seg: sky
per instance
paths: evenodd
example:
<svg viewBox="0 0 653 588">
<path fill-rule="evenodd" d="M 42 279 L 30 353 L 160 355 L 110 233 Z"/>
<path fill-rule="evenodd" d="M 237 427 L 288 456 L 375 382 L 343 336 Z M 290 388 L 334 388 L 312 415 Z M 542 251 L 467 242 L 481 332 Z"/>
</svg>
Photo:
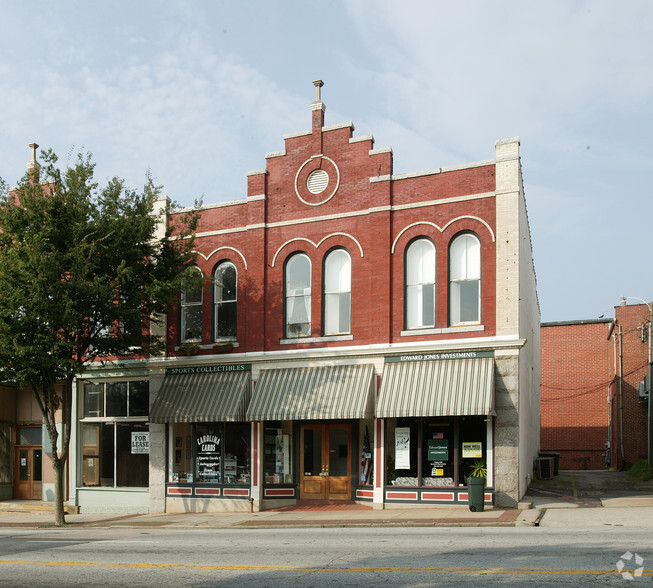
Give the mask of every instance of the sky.
<svg viewBox="0 0 653 588">
<path fill-rule="evenodd" d="M 611 318 L 621 295 L 653 301 L 652 227 L 653 200 L 653 3 L 648 0 L 545 1 L 333 0 L 164 1 L 139 0 L 94 2 L 69 0 L 17 2 L 0 0 L 0 177 L 14 186 L 26 171 L 31 141 L 55 151 L 62 165 L 74 162 L 78 152 L 93 154 L 100 184 L 117 175 L 134 189 L 142 189 L 148 169 L 171 199 L 184 207 L 245 198 L 247 172 L 265 168 L 265 154 L 284 150 L 283 135 L 310 129 L 315 79 L 323 79 L 322 98 L 326 106 L 326 126 L 353 121 L 356 136 L 373 134 L 376 148 L 393 147 L 395 174 L 493 159 L 495 140 L 519 136 L 542 322 Z"/>
</svg>

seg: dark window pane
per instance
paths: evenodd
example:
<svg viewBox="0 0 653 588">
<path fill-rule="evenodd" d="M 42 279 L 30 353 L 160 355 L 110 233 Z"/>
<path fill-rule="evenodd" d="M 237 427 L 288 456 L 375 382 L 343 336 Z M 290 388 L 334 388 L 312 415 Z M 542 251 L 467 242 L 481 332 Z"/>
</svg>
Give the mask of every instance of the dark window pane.
<svg viewBox="0 0 653 588">
<path fill-rule="evenodd" d="M 149 453 L 141 453 L 141 449 L 138 442 L 134 442 L 133 436 L 138 434 L 149 433 L 149 428 L 147 424 L 125 423 L 116 423 L 116 450 L 117 480 L 116 485 L 119 487 L 147 487 L 149 483 Z"/>
<path fill-rule="evenodd" d="M 84 386 L 84 417 L 100 417 L 104 416 L 104 384 L 86 383 Z"/>
<path fill-rule="evenodd" d="M 42 445 L 42 427 L 19 427 L 17 434 L 17 445 Z"/>
<path fill-rule="evenodd" d="M 129 416 L 147 416 L 149 413 L 149 381 L 134 381 L 129 383 Z"/>
<path fill-rule="evenodd" d="M 127 382 L 112 382 L 106 384 L 106 416 L 127 416 Z"/>
</svg>

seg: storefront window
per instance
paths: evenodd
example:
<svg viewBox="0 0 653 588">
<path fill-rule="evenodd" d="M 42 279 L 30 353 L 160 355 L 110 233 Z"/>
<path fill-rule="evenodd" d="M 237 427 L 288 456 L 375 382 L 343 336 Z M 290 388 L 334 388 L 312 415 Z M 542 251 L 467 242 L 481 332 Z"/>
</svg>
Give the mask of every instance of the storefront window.
<svg viewBox="0 0 653 588">
<path fill-rule="evenodd" d="M 487 426 L 486 416 L 467 416 L 465 417 L 405 419 L 386 419 L 386 485 L 439 487 L 462 485 L 474 462 L 481 458 L 486 464 Z"/>
<path fill-rule="evenodd" d="M 373 482 L 374 466 L 372 450 L 373 443 L 374 423 L 372 419 L 360 420 L 359 431 L 359 453 L 360 457 L 359 478 L 358 480 L 360 485 L 371 485 Z"/>
<path fill-rule="evenodd" d="M 266 424 L 264 434 L 264 476 L 265 484 L 274 484 L 293 483 L 292 470 L 292 421 L 271 421 Z"/>
<path fill-rule="evenodd" d="M 472 468 L 472 464 L 478 460 L 483 460 L 487 466 L 486 456 L 487 444 L 486 440 L 487 436 L 487 427 L 486 418 L 482 416 L 469 416 L 460 418 L 461 463 L 460 482 L 462 483 Z"/>
<path fill-rule="evenodd" d="M 221 425 L 213 423 L 208 424 L 196 424 L 196 431 L 195 447 L 196 455 L 196 482 L 220 483 L 221 479 L 221 463 L 222 449 L 221 445 L 222 437 Z"/>
<path fill-rule="evenodd" d="M 120 381 L 122 382 L 84 383 L 82 402 L 83 416 L 80 422 L 80 436 L 82 448 L 82 485 L 88 487 L 133 487 L 146 488 L 149 484 L 149 427 L 147 420 L 149 401 L 149 383 L 145 381 Z"/>
<path fill-rule="evenodd" d="M 171 442 L 172 460 L 170 481 L 174 483 L 249 484 L 251 469 L 250 436 L 251 427 L 249 423 L 198 423 L 194 424 L 178 423 L 173 425 Z"/>
<path fill-rule="evenodd" d="M 10 468 L 11 460 L 11 428 L 8 426 L 0 426 L 0 484 L 9 484 L 11 481 L 11 466 Z"/>
<path fill-rule="evenodd" d="M 387 484 L 402 486 L 419 486 L 418 469 L 418 424 L 417 419 L 400 418 L 398 419 L 388 419 L 386 432 L 387 444 L 386 448 L 387 458 Z"/>
<path fill-rule="evenodd" d="M 173 460 L 171 470 L 172 477 L 171 481 L 177 482 L 189 483 L 193 481 L 193 461 L 194 457 L 193 444 L 193 438 L 194 434 L 191 424 L 183 423 L 177 423 L 173 425 L 173 430 L 171 442 L 171 450 L 173 454 Z"/>
<path fill-rule="evenodd" d="M 224 443 L 225 453 L 224 476 L 224 482 L 228 484 L 232 483 L 245 484 L 250 484 L 251 459 L 250 448 L 250 433 L 251 427 L 249 423 L 225 423 L 225 432 Z"/>
<path fill-rule="evenodd" d="M 455 470 L 455 460 L 456 456 L 454 422 L 449 419 L 422 420 L 422 469 L 422 486 L 454 486 Z"/>
</svg>

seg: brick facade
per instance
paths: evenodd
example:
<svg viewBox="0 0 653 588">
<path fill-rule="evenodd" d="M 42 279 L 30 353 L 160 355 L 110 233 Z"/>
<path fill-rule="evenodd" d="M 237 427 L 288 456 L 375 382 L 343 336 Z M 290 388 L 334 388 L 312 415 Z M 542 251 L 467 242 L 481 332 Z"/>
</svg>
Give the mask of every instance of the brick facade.
<svg viewBox="0 0 653 588">
<path fill-rule="evenodd" d="M 637 461 L 647 459 L 647 421 L 648 399 L 639 397 L 639 384 L 648 372 L 648 349 L 649 309 L 645 304 L 615 307 L 615 319 L 576 321 L 565 323 L 544 323 L 541 329 L 541 398 L 541 450 L 560 453 L 560 467 L 564 469 L 582 469 L 627 468 Z"/>
<path fill-rule="evenodd" d="M 351 458 L 346 477 L 340 475 L 338 499 L 366 500 L 376 505 L 466 503 L 465 477 L 470 469 L 472 446 L 479 447 L 488 467 L 486 500 L 500 506 L 516 506 L 528 487 L 539 442 L 539 314 L 517 138 L 497 141 L 493 159 L 413 173 L 394 174 L 391 148 L 375 148 L 372 135 L 355 137 L 353 123 L 326 126 L 318 82 L 317 97 L 311 106 L 311 130 L 285 135 L 283 151 L 266 154 L 266 168 L 248 173 L 246 198 L 202 207 L 196 236 L 197 266 L 206 280 L 202 293 L 199 336 L 181 337 L 182 313 L 191 316 L 182 299 L 166 316 L 167 354 L 134 366 L 134 371 L 146 369 L 151 396 L 148 510 L 223 510 L 252 508 L 261 509 L 308 497 L 330 468 L 323 462 L 320 474 L 306 474 L 303 437 L 323 428 L 336 433 L 349 430 L 349 439 L 339 452 Z M 261 405 L 265 384 L 277 373 L 286 388 L 274 388 L 267 398 L 281 397 L 312 369 L 324 370 L 336 382 L 340 372 L 372 374 L 343 404 L 348 406 L 357 392 L 368 398 L 370 410 L 358 416 L 292 416 L 292 406 L 283 406 L 286 415 L 275 419 L 240 415 L 223 425 L 226 432 L 246 424 L 251 433 L 236 468 L 252 467 L 239 481 L 198 480 L 183 463 L 199 420 L 178 421 L 166 415 L 159 400 L 170 393 L 170 369 L 197 373 L 237 366 L 247 374 L 253 405 Z M 399 416 L 380 417 L 373 412 L 386 385 L 387 363 L 401 363 L 405 357 L 444 362 L 471 377 L 475 387 L 469 393 L 489 400 L 481 412 L 456 413 L 454 379 L 438 383 L 444 412 L 411 410 Z M 435 322 L 420 327 L 406 326 L 406 251 L 418 237 L 435 245 Z M 463 320 L 454 320 L 452 309 L 463 297 L 451 294 L 450 247 L 458 235 L 474 234 L 480 250 L 480 312 Z M 346 249 L 351 262 L 350 321 L 344 331 L 330 334 L 326 328 L 325 259 L 336 249 Z M 298 337 L 286 323 L 286 265 L 299 252 L 309 258 L 311 283 L 300 295 L 310 295 L 310 335 Z M 236 332 L 216 338 L 214 286 L 211 280 L 218 264 L 229 261 L 237 271 Z M 395 431 L 410 429 L 410 456 L 402 455 L 403 467 L 394 469 Z M 82 510 L 99 508 L 98 492 L 88 486 L 77 490 Z M 129 364 L 115 370 L 96 369 L 88 378 L 130 378 Z M 428 439 L 450 443 L 442 463 L 430 457 Z M 359 469 L 367 433 L 374 475 L 367 478 Z M 278 465 L 288 469 L 268 471 L 264 456 L 279 451 Z M 467 361 L 473 359 L 490 366 L 482 380 Z M 407 370 L 398 372 L 403 386 L 417 386 Z M 312 381 L 300 393 L 307 397 L 320 387 Z M 185 211 L 177 211 L 168 221 L 174 224 Z M 80 480 L 80 472 L 72 471 L 71 478 Z M 103 492 L 105 505 L 113 495 Z M 246 437 L 239 428 L 238 443 Z M 470 284 L 454 284 L 461 291 Z"/>
<path fill-rule="evenodd" d="M 609 400 L 612 377 L 612 345 L 608 337 L 613 321 L 608 319 L 595 321 L 577 321 L 566 323 L 545 323 L 541 327 L 541 451 L 560 452 L 560 469 L 603 469 L 606 465 L 606 453 L 609 449 L 610 433 L 610 407 Z"/>
</svg>

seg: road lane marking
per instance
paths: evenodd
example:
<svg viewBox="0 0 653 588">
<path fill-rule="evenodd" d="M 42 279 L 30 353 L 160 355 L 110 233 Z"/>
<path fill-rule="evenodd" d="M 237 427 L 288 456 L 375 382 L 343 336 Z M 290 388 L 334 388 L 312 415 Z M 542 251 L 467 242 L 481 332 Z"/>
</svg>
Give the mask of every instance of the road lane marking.
<svg viewBox="0 0 653 588">
<path fill-rule="evenodd" d="M 16 560 L 0 560 L 0 564 L 11 565 L 56 566 L 124 568 L 200 570 L 225 571 L 279 571 L 363 573 L 444 574 L 511 574 L 516 575 L 520 574 L 605 575 L 620 575 L 617 569 L 533 568 L 405 568 L 383 567 L 354 567 L 294 566 L 218 565 L 212 564 L 179 564 L 165 563 L 159 564 L 131 562 L 80 562 L 58 561 Z M 653 576 L 653 570 L 644 570 L 641 576 Z"/>
</svg>

